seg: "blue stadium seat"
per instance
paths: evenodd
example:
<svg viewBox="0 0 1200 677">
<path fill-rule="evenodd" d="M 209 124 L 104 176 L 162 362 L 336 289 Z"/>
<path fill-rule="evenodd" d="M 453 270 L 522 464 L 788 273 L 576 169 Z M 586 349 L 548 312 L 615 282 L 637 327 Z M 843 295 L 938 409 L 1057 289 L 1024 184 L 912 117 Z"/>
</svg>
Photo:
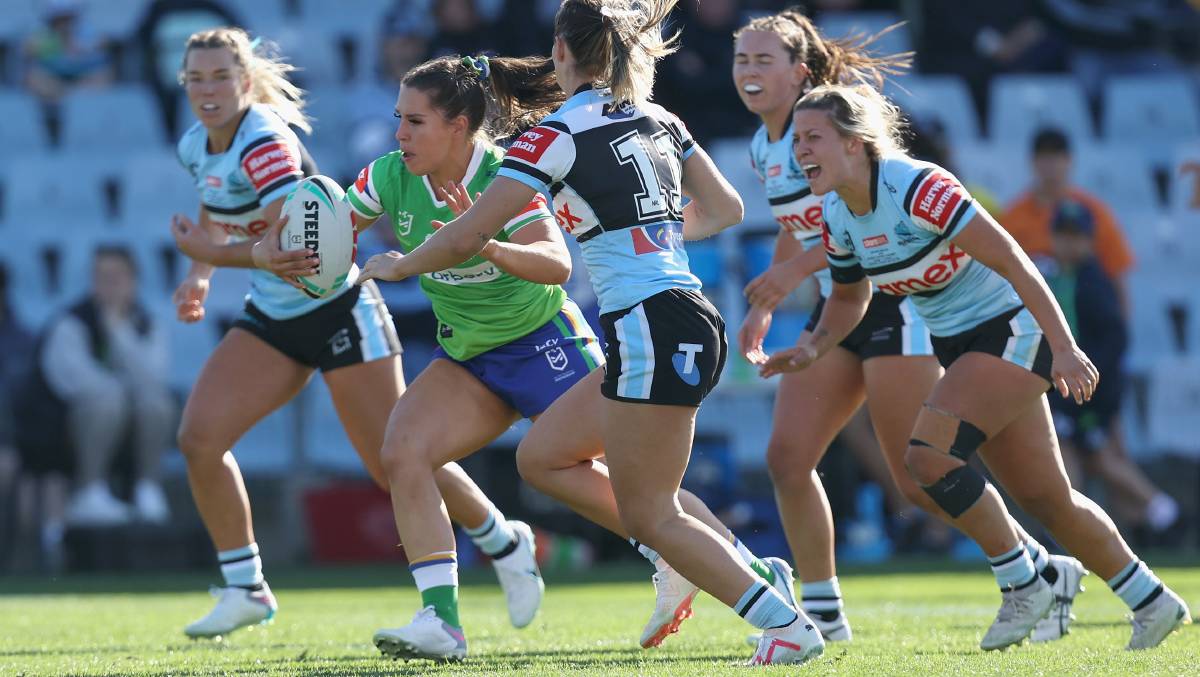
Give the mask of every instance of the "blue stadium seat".
<svg viewBox="0 0 1200 677">
<path fill-rule="evenodd" d="M 348 140 L 353 116 L 351 109 L 356 103 L 351 90 L 338 84 L 327 84 L 308 88 L 307 92 L 305 112 L 312 117 L 313 139 L 323 139 L 333 143 L 344 144 Z"/>
<path fill-rule="evenodd" d="M 241 313 L 245 303 L 245 298 L 250 288 L 250 269 L 222 268 L 215 272 L 211 282 L 209 297 L 205 307 L 210 315 L 223 316 L 232 319 Z"/>
<path fill-rule="evenodd" d="M 1170 205 L 1169 209 L 1170 223 L 1178 240 L 1181 252 L 1196 268 L 1200 270 L 1200 143 L 1180 143 L 1174 152 L 1171 174 Z"/>
<path fill-rule="evenodd" d="M 26 153 L 31 154 L 45 152 L 49 144 L 41 107 L 35 96 L 16 90 L 0 90 L 0 118 L 3 122 L 0 126 L 0 147 L 4 148 L 7 157 L 18 157 Z"/>
<path fill-rule="evenodd" d="M 322 379 L 313 378 L 299 397 L 304 411 L 304 425 L 303 432 L 306 458 L 314 466 L 325 469 L 364 474 L 363 466 L 344 430 L 326 385 Z"/>
<path fill-rule="evenodd" d="M 203 365 L 217 344 L 219 338 L 217 324 L 209 318 L 197 323 L 187 324 L 176 320 L 172 317 L 164 318 L 163 324 L 168 333 L 169 347 L 171 356 L 169 382 L 172 388 L 186 392 L 191 389 Z"/>
<path fill-rule="evenodd" d="M 107 219 L 107 210 L 103 190 L 103 177 L 116 174 L 115 167 L 110 166 L 108 157 L 92 151 L 77 151 L 70 153 L 60 153 L 20 156 L 4 163 L 0 170 L 5 188 L 4 218 L 10 225 L 62 233 L 79 231 L 81 224 Z"/>
<path fill-rule="evenodd" d="M 764 189 L 752 167 L 749 153 L 750 137 L 718 139 L 705 148 L 720 171 L 730 182 L 741 197 L 745 211 L 742 228 L 760 229 L 774 229 L 776 225 L 768 204 Z"/>
<path fill-rule="evenodd" d="M 774 313 L 771 326 L 763 343 L 765 352 L 769 354 L 793 346 L 803 331 L 810 317 L 808 313 L 798 312 L 781 309 Z"/>
<path fill-rule="evenodd" d="M 104 90 L 77 90 L 64 97 L 62 108 L 63 125 L 61 147 L 67 150 L 85 148 L 112 153 L 158 147 L 168 142 L 157 103 L 146 88 L 135 85 L 120 85 Z"/>
<path fill-rule="evenodd" d="M 325 0 L 299 0 L 301 21 L 304 25 L 327 35 L 349 35 L 360 41 L 365 41 L 364 32 L 377 32 L 381 20 L 394 3 L 394 0 L 339 0 L 335 9 Z"/>
<path fill-rule="evenodd" d="M 298 421 L 294 404 L 290 403 L 266 417 L 251 429 L 233 445 L 233 452 L 244 475 L 269 475 L 276 476 L 294 467 L 294 460 L 292 453 L 296 438 L 296 428 Z"/>
<path fill-rule="evenodd" d="M 706 289 L 715 288 L 721 285 L 723 278 L 723 263 L 719 244 L 713 239 L 687 242 L 686 251 L 688 256 L 690 269 L 699 278 Z"/>
<path fill-rule="evenodd" d="M 889 12 L 826 12 L 821 15 L 817 22 L 819 29 L 826 35 L 837 38 L 843 38 L 861 34 L 872 35 L 902 21 L 900 15 Z M 894 54 L 912 50 L 912 41 L 907 23 L 888 32 L 872 45 L 871 52 L 880 55 Z"/>
<path fill-rule="evenodd" d="M 1122 144 L 1093 144 L 1073 150 L 1074 164 L 1074 179 L 1082 187 L 1098 196 L 1112 207 L 1121 211 L 1140 210 L 1148 213 L 1158 208 L 1159 202 L 1150 167 L 1145 158 L 1135 146 Z"/>
<path fill-rule="evenodd" d="M 1019 150 L 1007 144 L 991 143 L 987 144 L 965 145 L 954 149 L 954 165 L 959 178 L 970 189 L 979 185 L 988 190 L 997 201 L 1000 207 L 1004 207 L 1028 187 L 1031 179 L 1031 172 L 1027 150 L 1023 148 Z"/>
<path fill-rule="evenodd" d="M 260 36 L 268 40 L 275 41 L 279 40 L 279 33 L 288 21 L 288 17 L 285 11 L 285 0 L 256 0 L 249 2 L 224 3 L 242 23 L 248 31 L 252 38 Z"/>
<path fill-rule="evenodd" d="M 1081 148 L 1094 139 L 1093 126 L 1083 87 L 1075 77 L 1066 75 L 999 75 L 991 81 L 989 101 L 989 133 L 991 142 L 1025 150 L 1029 149 L 1033 135 L 1041 128 L 1049 126 L 1058 128 L 1072 139 L 1074 148 Z"/>
<path fill-rule="evenodd" d="M 144 14 L 151 0 L 88 0 L 84 5 L 83 18 L 87 27 L 103 36 L 120 40 L 130 37 Z"/>
<path fill-rule="evenodd" d="M 294 80 L 306 88 L 329 85 L 334 85 L 344 82 L 343 69 L 344 60 L 337 44 L 337 38 L 328 31 L 309 27 L 296 22 L 289 22 L 273 31 L 272 37 L 277 43 L 284 59 L 298 69 L 293 76 Z"/>
<path fill-rule="evenodd" d="M 1131 341 L 1128 359 L 1129 366 L 1134 372 L 1144 373 L 1163 357 L 1175 354 L 1168 312 L 1170 304 L 1187 304 L 1188 290 L 1184 289 L 1182 279 L 1170 271 L 1155 266 L 1153 262 L 1143 262 L 1142 266 L 1134 270 L 1129 277 L 1129 289 L 1131 304 Z"/>
<path fill-rule="evenodd" d="M 1196 404 L 1200 399 L 1200 361 L 1194 352 L 1186 357 L 1173 356 L 1162 359 L 1150 370 L 1147 398 L 1147 446 L 1151 453 L 1168 453 L 1200 460 L 1200 437 L 1196 433 Z"/>
<path fill-rule="evenodd" d="M 40 0 L 6 0 L 3 9 L 0 13 L 0 41 L 11 40 L 20 40 L 41 24 L 40 15 Z"/>
<path fill-rule="evenodd" d="M 980 140 L 978 115 L 966 84 L 960 77 L 953 75 L 930 75 L 926 76 L 908 75 L 888 82 L 885 90 L 889 97 L 916 121 L 936 120 L 942 125 L 952 145 L 977 144 Z"/>
<path fill-rule="evenodd" d="M 1170 161 L 1172 148 L 1182 140 L 1195 139 L 1200 133 L 1200 105 L 1197 100 L 1197 88 L 1191 80 L 1184 76 L 1115 76 L 1107 82 L 1104 92 L 1104 107 L 1103 128 L 1105 137 L 1112 142 L 1119 141 L 1137 145 L 1143 155 L 1155 162 L 1164 164 Z"/>
<path fill-rule="evenodd" d="M 122 198 L 120 211 L 123 228 L 132 236 L 160 241 L 171 240 L 169 225 L 171 216 L 176 213 L 183 213 L 194 219 L 197 214 L 199 198 L 186 169 L 180 164 L 174 151 L 166 148 L 146 150 L 129 156 L 121 169 Z"/>
<path fill-rule="evenodd" d="M 772 236 L 760 236 L 745 239 L 742 246 L 743 250 L 743 265 L 744 277 L 747 282 L 765 271 L 771 264 L 774 253 L 776 237 Z"/>
</svg>

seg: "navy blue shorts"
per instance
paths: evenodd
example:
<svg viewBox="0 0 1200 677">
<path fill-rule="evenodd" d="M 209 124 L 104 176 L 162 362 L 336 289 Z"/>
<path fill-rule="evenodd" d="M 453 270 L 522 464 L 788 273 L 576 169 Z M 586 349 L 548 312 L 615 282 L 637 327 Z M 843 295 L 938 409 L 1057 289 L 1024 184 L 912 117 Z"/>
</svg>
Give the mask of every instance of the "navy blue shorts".
<svg viewBox="0 0 1200 677">
<path fill-rule="evenodd" d="M 548 322 L 530 334 L 466 360 L 454 360 L 439 345 L 434 354 L 434 359 L 447 359 L 464 368 L 507 404 L 527 419 L 540 414 L 559 397 L 594 369 L 604 364 L 604 357 L 597 337 L 574 302 L 568 299 L 558 313 Z"/>
</svg>

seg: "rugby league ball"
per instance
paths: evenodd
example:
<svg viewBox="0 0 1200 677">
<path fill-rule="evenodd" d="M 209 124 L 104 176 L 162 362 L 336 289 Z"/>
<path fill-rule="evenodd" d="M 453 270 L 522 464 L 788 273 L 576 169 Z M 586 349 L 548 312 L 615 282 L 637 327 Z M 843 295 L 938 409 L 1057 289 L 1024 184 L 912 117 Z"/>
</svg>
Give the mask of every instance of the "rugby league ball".
<svg viewBox="0 0 1200 677">
<path fill-rule="evenodd" d="M 343 191 L 336 181 L 326 176 L 316 175 L 305 178 L 285 200 L 280 213 L 289 219 L 280 231 L 281 249 L 288 250 L 308 248 L 320 255 L 319 271 L 314 275 L 299 278 L 306 294 L 313 298 L 325 297 L 342 287 L 354 263 L 356 252 L 356 232 L 351 220 L 351 210 Z"/>
</svg>

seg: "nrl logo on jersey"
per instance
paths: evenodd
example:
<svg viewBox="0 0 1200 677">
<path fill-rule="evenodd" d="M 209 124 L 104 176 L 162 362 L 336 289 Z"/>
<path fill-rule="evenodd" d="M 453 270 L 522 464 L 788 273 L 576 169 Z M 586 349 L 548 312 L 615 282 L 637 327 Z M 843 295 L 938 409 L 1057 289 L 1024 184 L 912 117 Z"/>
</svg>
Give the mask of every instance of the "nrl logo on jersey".
<svg viewBox="0 0 1200 677">
<path fill-rule="evenodd" d="M 400 236 L 408 236 L 411 232 L 414 218 L 412 213 L 405 211 L 399 211 L 396 216 L 396 222 L 394 225 L 397 232 Z"/>
</svg>

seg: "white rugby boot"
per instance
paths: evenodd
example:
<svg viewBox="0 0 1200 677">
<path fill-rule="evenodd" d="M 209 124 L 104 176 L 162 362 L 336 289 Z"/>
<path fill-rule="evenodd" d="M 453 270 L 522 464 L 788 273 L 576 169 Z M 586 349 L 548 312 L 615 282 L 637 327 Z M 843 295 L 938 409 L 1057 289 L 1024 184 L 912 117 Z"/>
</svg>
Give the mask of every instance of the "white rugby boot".
<svg viewBox="0 0 1200 677">
<path fill-rule="evenodd" d="M 278 605 L 268 585 L 264 582 L 261 590 L 253 590 L 237 587 L 211 587 L 209 593 L 218 599 L 216 605 L 207 615 L 187 626 L 184 631 L 187 636 L 194 638 L 211 638 L 228 634 L 240 628 L 260 624 L 266 624 L 272 621 L 277 611 Z"/>
<path fill-rule="evenodd" d="M 692 603 L 700 589 L 668 565 L 651 576 L 656 592 L 656 605 L 652 616 L 642 632 L 640 643 L 643 648 L 658 647 L 668 635 L 678 632 L 681 623 L 693 615 Z"/>
<path fill-rule="evenodd" d="M 797 619 L 787 626 L 765 630 L 748 665 L 765 665 L 798 664 L 804 663 L 820 656 L 824 652 L 825 644 L 819 631 L 808 616 L 802 611 L 797 609 Z"/>
<path fill-rule="evenodd" d="M 416 613 L 411 623 L 404 627 L 392 629 L 381 629 L 374 634 L 373 641 L 382 654 L 393 659 L 425 659 L 440 663 L 461 661 L 465 658 L 467 651 L 465 636 L 461 629 L 451 627 L 437 616 L 433 606 L 427 606 Z"/>
<path fill-rule="evenodd" d="M 1076 619 L 1072 611 L 1073 601 L 1078 593 L 1084 591 L 1081 581 L 1089 572 L 1076 558 L 1060 555 L 1049 555 L 1049 565 L 1056 570 L 1058 577 L 1052 588 L 1055 598 L 1054 605 L 1048 615 L 1036 623 L 1030 638 L 1031 642 L 1046 642 L 1056 640 L 1068 634 L 1070 623 Z"/>
<path fill-rule="evenodd" d="M 796 597 L 793 570 L 782 558 L 769 557 L 762 560 L 775 570 L 776 577 L 773 586 L 793 608 L 804 611 L 816 627 L 826 642 L 841 641 L 850 641 L 852 637 L 850 625 L 841 610 L 818 612 L 802 609 L 802 604 Z M 756 648 L 762 636 L 761 633 L 754 633 L 747 636 L 747 643 Z"/>
<path fill-rule="evenodd" d="M 996 650 L 1020 643 L 1029 636 L 1037 621 L 1045 617 L 1054 605 L 1054 594 L 1049 584 L 1038 575 L 1033 583 L 1021 589 L 1002 591 L 1002 603 L 995 620 L 984 636 L 980 645 L 983 650 Z"/>
<path fill-rule="evenodd" d="M 1153 648 L 1159 644 L 1171 633 L 1182 625 L 1191 622 L 1190 612 L 1185 602 L 1171 590 L 1164 586 L 1161 594 L 1153 601 L 1133 614 L 1131 620 L 1133 631 L 1126 650 L 1137 650 Z"/>
<path fill-rule="evenodd" d="M 501 587 L 505 594 L 511 624 L 517 628 L 524 628 L 530 624 L 539 610 L 544 594 L 545 585 L 535 558 L 536 549 L 532 529 L 524 522 L 510 520 L 508 524 L 516 534 L 518 542 L 514 551 L 501 559 L 493 559 L 492 563 Z"/>
</svg>

